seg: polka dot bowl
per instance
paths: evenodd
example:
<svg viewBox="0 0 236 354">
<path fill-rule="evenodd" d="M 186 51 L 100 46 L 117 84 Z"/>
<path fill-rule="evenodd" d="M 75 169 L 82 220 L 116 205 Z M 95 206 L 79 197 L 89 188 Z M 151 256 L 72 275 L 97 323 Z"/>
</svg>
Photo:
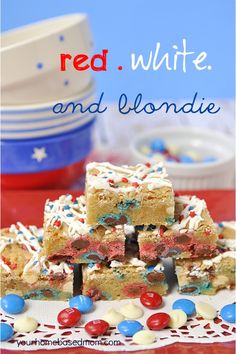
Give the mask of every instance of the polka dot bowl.
<svg viewBox="0 0 236 354">
<path fill-rule="evenodd" d="M 227 134 L 217 131 L 211 130 L 206 128 L 202 129 L 195 127 L 173 127 L 162 127 L 142 134 L 136 137 L 131 143 L 131 150 L 134 163 L 144 162 L 148 161 L 152 163 L 162 160 L 167 169 L 168 175 L 173 184 L 174 188 L 178 190 L 195 190 L 225 188 L 232 188 L 234 179 L 234 143 L 232 138 Z M 162 154 L 151 154 L 149 148 L 155 139 L 163 141 L 166 145 L 181 151 L 186 154 L 190 151 L 200 157 L 200 161 L 195 163 L 189 163 L 188 159 L 183 159 L 182 162 L 168 161 L 164 160 Z M 212 161 L 204 162 L 202 161 L 210 156 Z M 162 145 L 157 148 L 162 149 Z"/>
<path fill-rule="evenodd" d="M 95 102 L 94 84 L 92 82 L 87 90 L 82 93 L 72 97 L 58 101 L 50 102 L 44 104 L 40 104 L 5 106 L 0 108 L 1 118 L 1 138 L 4 140 L 17 140 L 39 138 L 62 134 L 76 129 L 82 126 L 94 118 L 94 114 L 87 111 L 81 114 L 80 105 L 72 114 L 72 109 L 68 108 L 64 113 L 54 113 L 59 111 L 55 107 L 59 106 L 59 101 L 63 106 L 63 112 L 71 101 L 75 104 L 79 103 L 83 105 L 83 110 L 85 109 Z"/>
<path fill-rule="evenodd" d="M 45 102 L 72 96 L 76 93 L 81 92 L 88 86 L 91 79 L 90 70 L 82 71 L 76 71 L 71 64 L 66 71 L 60 71 L 60 53 L 68 53 L 74 56 L 79 53 L 90 55 L 92 48 L 92 41 L 87 16 L 83 14 L 74 14 L 54 18 L 25 26 L 3 33 L 1 37 L 2 46 L 0 50 L 3 68 L 1 81 L 2 95 L 1 100 L 3 105 L 26 104 Z"/>
<path fill-rule="evenodd" d="M 3 189 L 24 189 L 68 187 L 73 183 L 75 183 L 84 172 L 83 168 L 85 161 L 92 149 L 93 142 L 92 137 L 93 128 L 95 120 L 93 119 L 82 127 L 70 132 L 49 137 L 34 139 L 15 140 L 1 141 L 1 182 Z"/>
</svg>

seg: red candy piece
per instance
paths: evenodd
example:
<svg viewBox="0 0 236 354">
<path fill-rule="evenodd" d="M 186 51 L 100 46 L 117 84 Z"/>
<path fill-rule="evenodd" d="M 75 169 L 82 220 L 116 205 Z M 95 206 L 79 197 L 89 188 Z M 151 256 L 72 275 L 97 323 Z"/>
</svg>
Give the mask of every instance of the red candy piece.
<svg viewBox="0 0 236 354">
<path fill-rule="evenodd" d="M 159 312 L 161 313 L 156 313 L 152 315 L 147 319 L 146 323 L 149 329 L 154 330 L 160 330 L 166 328 L 168 325 L 170 320 L 170 316 L 166 313 L 163 313 Z"/>
<path fill-rule="evenodd" d="M 189 213 L 190 217 L 195 217 L 196 215 L 195 211 L 190 211 Z"/>
<path fill-rule="evenodd" d="M 140 302 L 146 307 L 150 309 L 155 309 L 159 307 L 162 303 L 162 298 L 158 293 L 150 291 L 143 293 L 140 298 Z"/>
<path fill-rule="evenodd" d="M 54 226 L 60 228 L 61 224 L 61 221 L 60 220 L 56 220 L 53 225 Z"/>
<path fill-rule="evenodd" d="M 94 320 L 93 320 L 89 322 L 85 325 L 85 331 L 91 335 L 97 335 L 97 336 L 105 334 L 109 328 L 109 324 L 106 321 L 100 319 Z"/>
<path fill-rule="evenodd" d="M 122 179 L 123 184 L 124 183 L 128 183 L 128 179 L 124 177 Z"/>
<path fill-rule="evenodd" d="M 57 319 L 58 323 L 63 326 L 71 327 L 77 324 L 79 321 L 81 317 L 81 314 L 79 310 L 75 308 L 65 308 L 58 314 Z"/>
<path fill-rule="evenodd" d="M 138 188 L 139 186 L 140 185 L 136 182 L 133 182 L 132 185 L 133 187 Z"/>
</svg>

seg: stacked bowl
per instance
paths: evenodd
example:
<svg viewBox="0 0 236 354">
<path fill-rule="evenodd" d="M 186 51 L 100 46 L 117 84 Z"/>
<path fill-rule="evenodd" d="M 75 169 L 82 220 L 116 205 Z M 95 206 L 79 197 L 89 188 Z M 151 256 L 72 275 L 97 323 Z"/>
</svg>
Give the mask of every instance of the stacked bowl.
<svg viewBox="0 0 236 354">
<path fill-rule="evenodd" d="M 2 187 L 6 189 L 69 187 L 83 172 L 84 162 L 92 147 L 92 130 L 95 119 L 95 114 L 90 112 L 89 107 L 94 102 L 95 94 L 95 87 L 89 70 L 77 72 L 69 62 L 66 71 L 60 71 L 60 54 L 67 53 L 73 57 L 80 53 L 90 56 L 92 49 L 91 35 L 86 15 L 80 14 L 74 14 L 51 19 L 3 33 L 1 40 L 2 44 L 1 51 L 1 90 L 2 94 L 1 107 L 1 177 Z M 63 108 L 61 113 L 53 108 L 61 106 Z M 76 105 L 76 109 L 71 108 Z"/>
</svg>

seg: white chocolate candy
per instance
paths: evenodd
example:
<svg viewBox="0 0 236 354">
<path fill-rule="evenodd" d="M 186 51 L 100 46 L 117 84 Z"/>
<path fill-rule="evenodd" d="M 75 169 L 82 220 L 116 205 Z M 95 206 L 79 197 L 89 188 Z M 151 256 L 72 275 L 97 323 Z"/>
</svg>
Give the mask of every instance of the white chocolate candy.
<svg viewBox="0 0 236 354">
<path fill-rule="evenodd" d="M 187 321 L 187 316 L 185 312 L 181 310 L 176 309 L 169 312 L 170 320 L 169 324 L 168 325 L 169 327 L 174 329 L 175 328 L 179 328 L 185 325 Z"/>
<path fill-rule="evenodd" d="M 201 159 L 201 155 L 197 152 L 193 150 L 189 151 L 185 154 L 190 157 L 195 161 L 200 161 Z"/>
<path fill-rule="evenodd" d="M 180 152 L 180 150 L 178 146 L 170 144 L 168 144 L 167 148 L 170 154 L 173 155 L 178 155 Z"/>
<path fill-rule="evenodd" d="M 143 316 L 143 309 L 140 307 L 131 302 L 131 303 L 125 305 L 121 307 L 120 312 L 125 318 L 130 319 L 137 319 Z"/>
<path fill-rule="evenodd" d="M 150 154 L 151 150 L 147 145 L 144 145 L 140 147 L 140 152 L 146 155 Z"/>
<path fill-rule="evenodd" d="M 119 312 L 112 308 L 103 316 L 103 320 L 104 320 L 109 323 L 110 326 L 117 326 L 120 322 L 124 320 L 125 317 Z"/>
<path fill-rule="evenodd" d="M 204 318 L 205 319 L 212 320 L 216 317 L 217 313 L 216 309 L 211 305 L 207 303 L 201 301 L 197 303 L 196 304 L 196 310 L 197 314 Z"/>
<path fill-rule="evenodd" d="M 35 331 L 36 330 L 38 326 L 38 322 L 33 318 L 26 316 L 24 316 L 17 319 L 14 324 L 14 330 L 18 332 L 26 333 Z"/>
<path fill-rule="evenodd" d="M 153 159 L 158 162 L 162 162 L 165 161 L 165 156 L 163 154 L 159 153 L 154 152 L 156 153 L 153 155 Z"/>
<path fill-rule="evenodd" d="M 148 330 L 142 330 L 134 334 L 134 336 L 132 338 L 134 343 L 139 344 L 144 344 L 142 345 L 149 344 L 153 343 L 156 339 L 155 335 L 152 331 Z"/>
</svg>

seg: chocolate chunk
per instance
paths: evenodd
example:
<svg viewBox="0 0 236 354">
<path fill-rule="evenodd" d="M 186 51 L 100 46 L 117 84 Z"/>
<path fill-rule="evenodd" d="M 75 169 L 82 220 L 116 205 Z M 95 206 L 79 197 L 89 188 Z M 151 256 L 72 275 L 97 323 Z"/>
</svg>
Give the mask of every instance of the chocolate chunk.
<svg viewBox="0 0 236 354">
<path fill-rule="evenodd" d="M 209 279 L 212 280 L 213 280 L 216 274 L 215 272 L 215 268 L 212 266 L 209 268 L 208 269 Z"/>
<path fill-rule="evenodd" d="M 71 247 L 77 250 L 80 250 L 88 247 L 90 243 L 88 240 L 84 239 L 81 239 L 79 238 L 77 239 L 71 243 Z"/>
<path fill-rule="evenodd" d="M 180 289 L 180 292 L 183 294 L 189 294 L 193 293 L 198 292 L 198 288 L 193 286 L 188 286 L 190 287 L 186 287 L 182 289 Z"/>
<path fill-rule="evenodd" d="M 127 217 L 123 215 L 117 220 L 117 221 L 116 225 L 123 224 L 127 224 L 128 222 Z"/>
<path fill-rule="evenodd" d="M 24 298 L 27 299 L 31 299 L 32 297 L 32 299 L 38 296 L 36 292 L 31 292 L 31 293 L 25 296 Z"/>
<path fill-rule="evenodd" d="M 165 280 L 165 274 L 161 272 L 158 272 L 154 271 L 147 274 L 147 278 L 148 282 L 153 283 L 155 283 L 160 282 Z"/>
<path fill-rule="evenodd" d="M 208 248 L 200 248 L 202 249 L 197 249 L 196 251 L 197 255 L 202 256 L 211 256 L 212 254 L 212 250 Z"/>
<path fill-rule="evenodd" d="M 50 261 L 55 263 L 62 262 L 67 262 L 71 260 L 72 258 L 72 256 L 60 255 L 51 255 L 53 256 L 49 256 L 48 259 Z"/>
<path fill-rule="evenodd" d="M 125 215 L 121 215 L 119 218 L 111 217 L 106 218 L 105 220 L 105 224 L 108 225 L 112 226 L 119 225 L 127 224 L 128 222 L 127 217 Z"/>
<path fill-rule="evenodd" d="M 51 279 L 49 280 L 61 280 L 65 279 L 66 275 L 63 273 L 61 272 L 57 272 L 59 273 L 50 274 L 49 278 Z"/>
<path fill-rule="evenodd" d="M 49 289 L 44 289 L 43 288 L 42 293 L 45 297 L 53 297 L 53 292 Z"/>
<path fill-rule="evenodd" d="M 101 291 L 95 288 L 93 288 L 87 291 L 87 296 L 88 296 L 93 299 L 93 301 L 101 300 L 102 296 L 102 295 Z"/>
<path fill-rule="evenodd" d="M 164 252 L 166 248 L 165 244 L 159 243 L 161 244 L 159 244 L 156 246 L 157 256 L 161 256 L 163 252 Z"/>
<path fill-rule="evenodd" d="M 175 242 L 178 244 L 188 244 L 190 241 L 191 240 L 189 236 L 185 234 L 182 234 L 182 235 L 175 237 Z"/>
<path fill-rule="evenodd" d="M 114 222 L 117 220 L 111 217 L 109 217 L 104 220 L 106 225 L 114 225 Z"/>
<path fill-rule="evenodd" d="M 108 253 L 109 249 L 107 245 L 103 244 L 102 243 L 99 247 L 99 251 L 104 255 L 108 255 Z"/>
<path fill-rule="evenodd" d="M 101 257 L 100 259 L 99 255 L 91 254 L 92 255 L 88 255 L 87 258 L 87 259 L 95 262 L 100 261 L 101 261 Z"/>
</svg>

